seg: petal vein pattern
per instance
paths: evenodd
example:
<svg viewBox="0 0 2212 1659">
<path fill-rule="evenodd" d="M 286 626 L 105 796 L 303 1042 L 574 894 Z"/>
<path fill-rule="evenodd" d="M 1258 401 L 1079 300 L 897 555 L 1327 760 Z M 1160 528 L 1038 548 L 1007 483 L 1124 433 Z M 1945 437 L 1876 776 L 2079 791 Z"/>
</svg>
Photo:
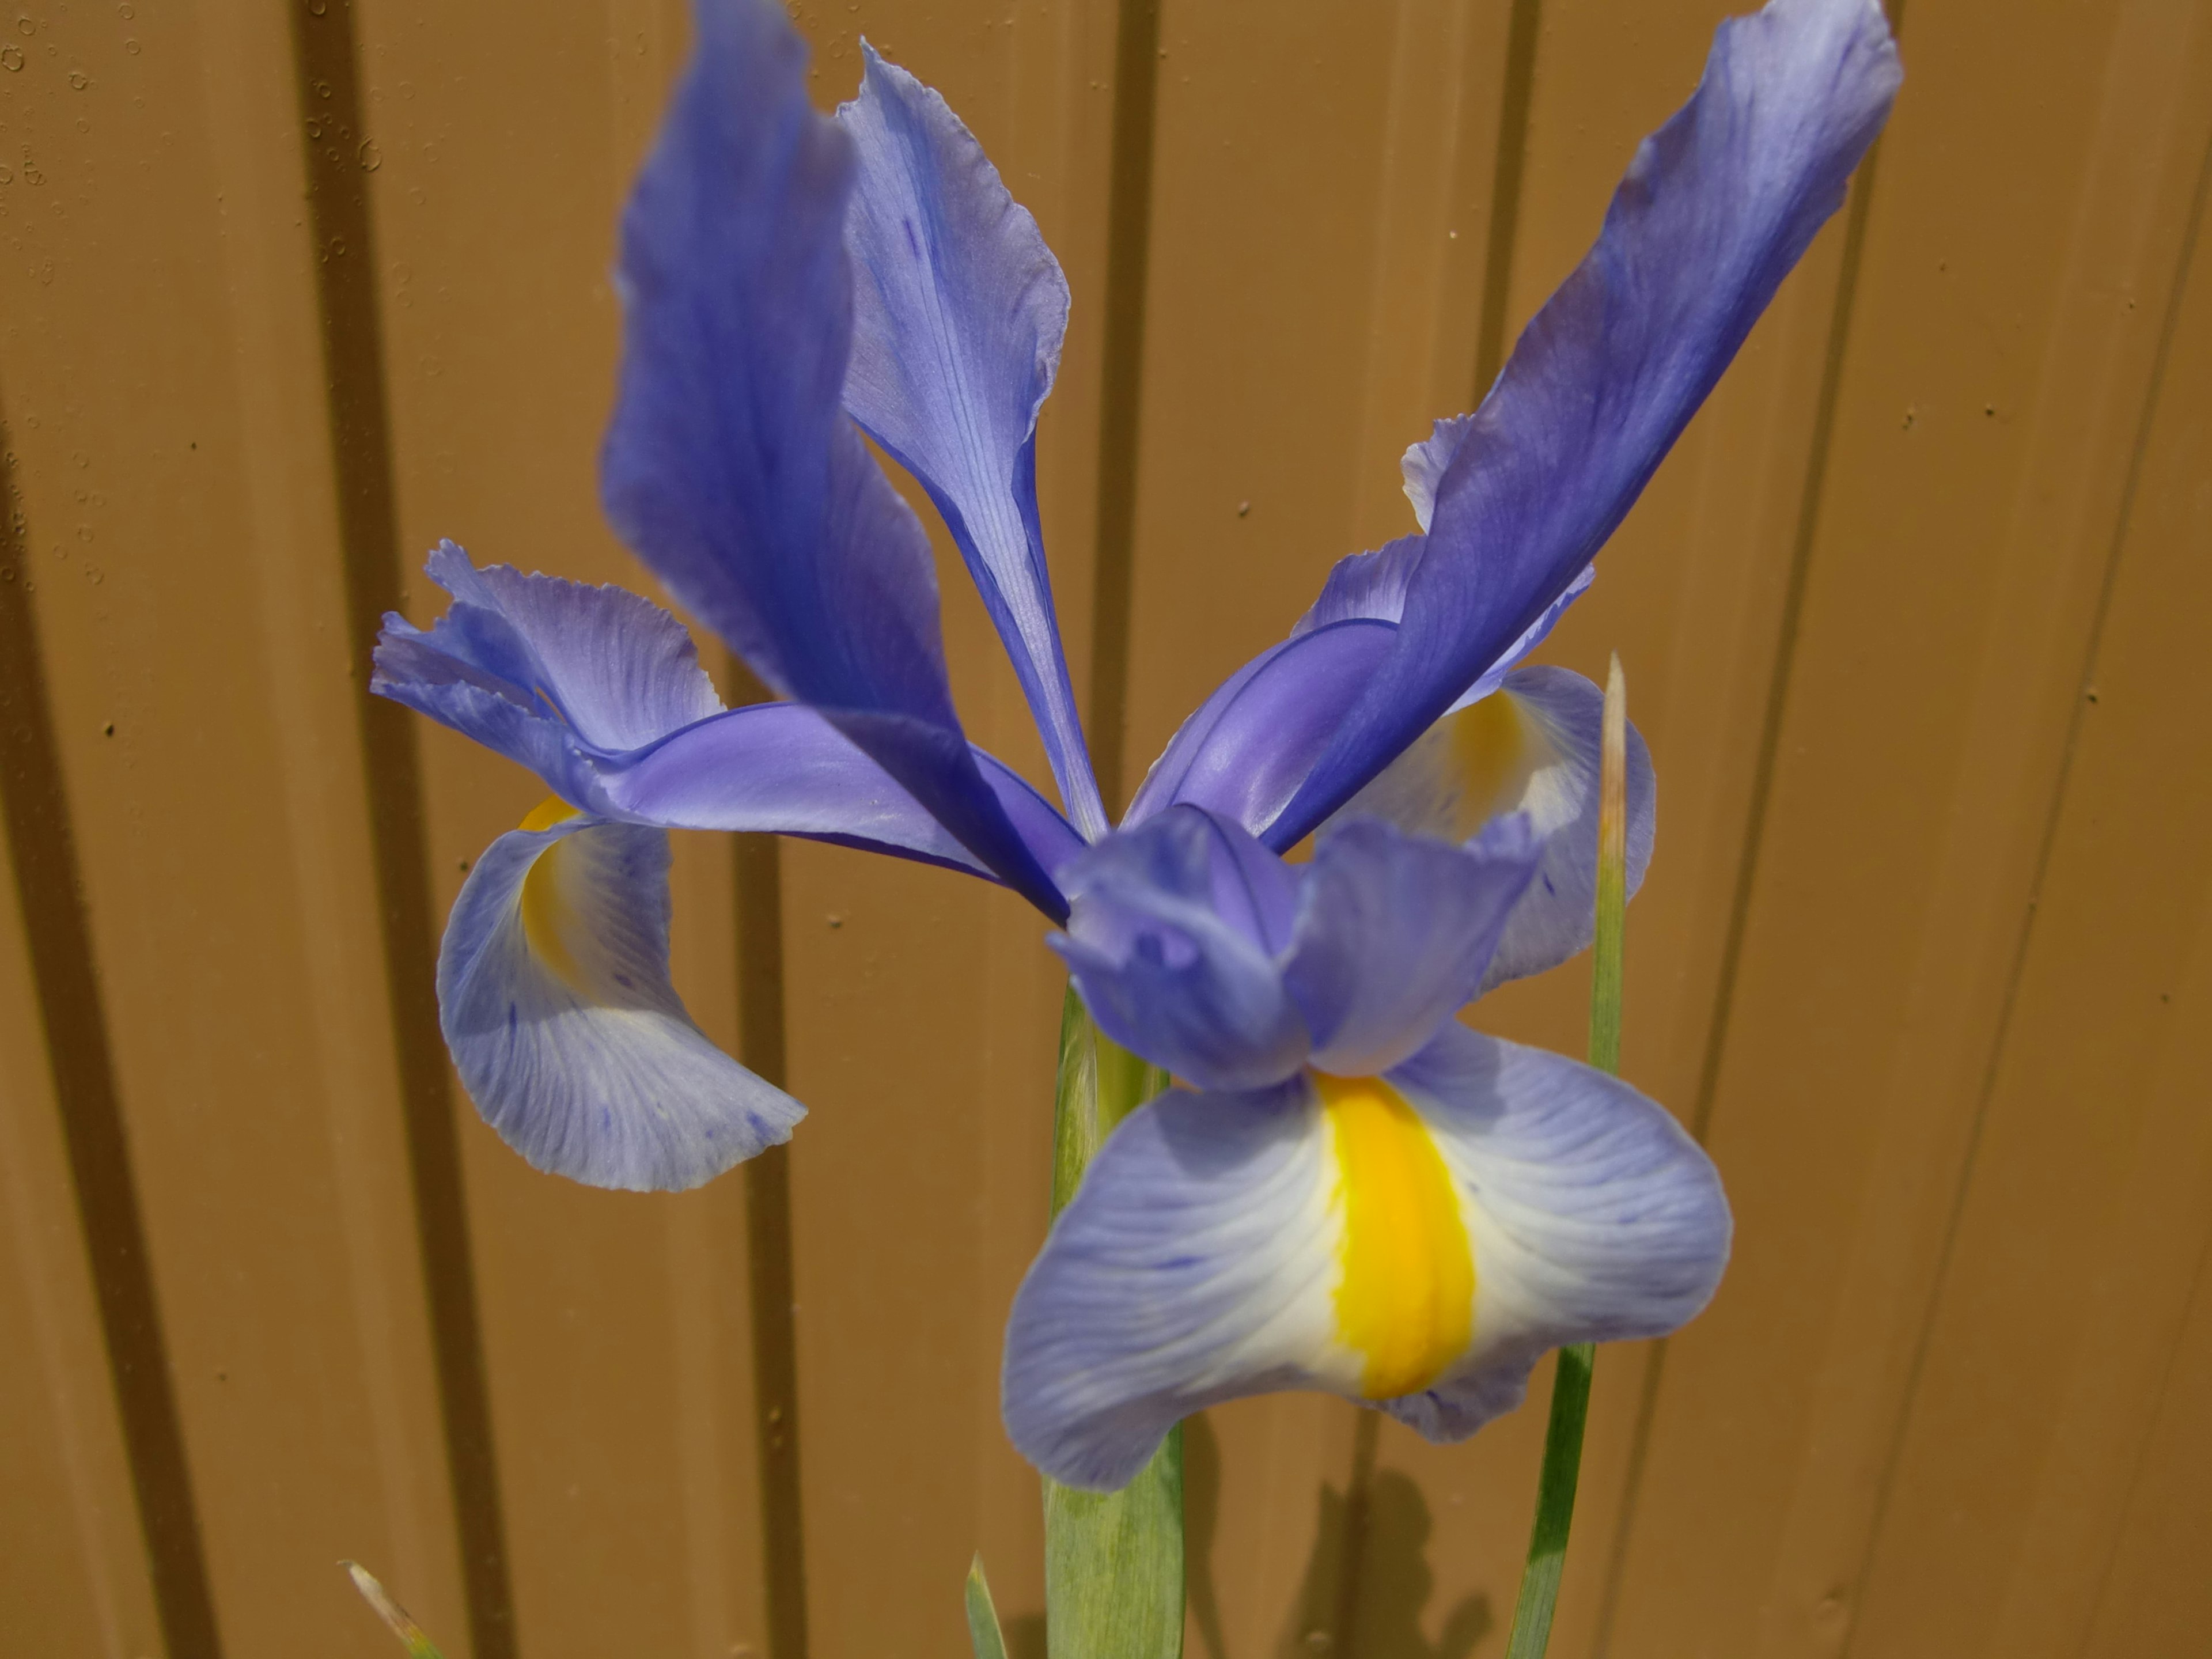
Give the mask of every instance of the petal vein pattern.
<svg viewBox="0 0 2212 1659">
<path fill-rule="evenodd" d="M 839 110 L 838 121 L 854 140 L 859 167 L 846 228 L 855 268 L 854 348 L 842 395 L 851 415 L 922 483 L 944 516 L 1012 659 L 1071 816 L 1091 839 L 1107 829 L 1088 759 L 1056 624 L 1036 495 L 1036 421 L 1056 370 L 1070 303 L 1066 281 L 1030 216 L 1013 200 L 976 142 L 939 95 L 865 46 L 861 95 Z"/>
<path fill-rule="evenodd" d="M 465 1088 L 484 1119 L 534 1167 L 601 1187 L 641 1190 L 690 1188 L 787 1136 L 805 1109 L 715 1048 L 689 1018 L 668 977 L 667 836 L 656 830 L 594 820 L 554 801 L 489 848 L 465 883 L 442 945 L 437 978 L 441 1027 Z"/>
</svg>

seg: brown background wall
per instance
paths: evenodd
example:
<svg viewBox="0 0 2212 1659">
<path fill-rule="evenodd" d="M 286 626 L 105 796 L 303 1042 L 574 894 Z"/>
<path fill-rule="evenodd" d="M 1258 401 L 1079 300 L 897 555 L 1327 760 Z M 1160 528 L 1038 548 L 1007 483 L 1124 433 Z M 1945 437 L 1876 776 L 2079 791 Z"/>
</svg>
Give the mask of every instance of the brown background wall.
<svg viewBox="0 0 2212 1659">
<path fill-rule="evenodd" d="M 592 460 L 614 368 L 611 220 L 684 50 L 678 0 L 19 0 L 0 14 L 0 386 L 13 513 L 0 565 L 0 1647 L 115 1659 L 387 1653 L 332 1560 L 370 1562 L 456 1656 L 957 1655 L 959 1574 L 980 1546 L 1020 1650 L 1040 1652 L 1037 1495 L 994 1416 L 1000 1322 L 1042 1224 L 1056 979 L 1030 912 L 976 883 L 822 847 L 679 847 L 678 975 L 696 1014 L 815 1108 L 788 1154 L 680 1199 L 597 1194 L 531 1174 L 449 1085 L 428 1000 L 430 952 L 466 861 L 540 793 L 514 769 L 362 696 L 371 617 L 434 612 L 418 556 L 444 533 L 484 559 L 643 584 L 596 514 Z M 1589 673 L 1617 647 L 1664 784 L 1659 859 L 1631 921 L 1626 1072 L 1705 1139 L 1737 1206 L 1737 1260 L 1713 1310 L 1672 1342 L 1605 1352 L 1558 1651 L 1571 1657 L 2060 1656 L 2212 1652 L 2212 4 L 2202 0 L 1910 0 L 1905 95 L 1875 159 L 1546 652 Z M 1043 442 L 1045 513 L 1077 681 L 1121 791 L 1218 677 L 1285 629 L 1333 558 L 1407 526 L 1394 460 L 1432 416 L 1468 407 L 1512 333 L 1586 246 L 1634 141 L 1687 94 L 1725 0 L 804 1 L 824 105 L 853 88 L 861 31 L 950 97 L 1044 225 L 1075 289 L 1075 324 Z M 1541 1431 L 1531 1411 L 1445 1451 L 1334 1401 L 1297 1395 L 1220 1410 L 1191 1430 L 1194 1656 L 1461 1659 L 1501 1652 Z M 1033 771 L 1041 757 L 977 604 L 948 565 L 945 627 L 970 732 Z M 1572 1051 L 1586 983 L 1579 964 L 1485 1004 L 1483 1024 Z"/>
</svg>

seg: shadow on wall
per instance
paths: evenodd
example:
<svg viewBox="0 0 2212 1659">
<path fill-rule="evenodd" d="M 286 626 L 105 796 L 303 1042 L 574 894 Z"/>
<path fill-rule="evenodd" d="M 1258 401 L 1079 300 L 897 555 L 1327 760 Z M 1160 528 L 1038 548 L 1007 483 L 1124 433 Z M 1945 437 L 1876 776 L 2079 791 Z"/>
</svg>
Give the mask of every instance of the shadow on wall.
<svg viewBox="0 0 2212 1659">
<path fill-rule="evenodd" d="M 1435 1585 L 1426 1556 L 1432 1524 L 1426 1498 L 1412 1480 L 1397 1471 L 1374 1471 L 1380 1419 L 1362 1412 L 1357 1426 L 1352 1473 L 1347 1492 L 1322 1486 L 1315 1541 L 1297 1595 L 1268 1659 L 1468 1659 L 1497 1626 L 1487 1595 L 1463 1597 L 1445 1616 L 1434 1642 L 1425 1633 L 1423 1617 Z M 1204 1659 L 1258 1659 L 1228 1652 L 1211 1560 L 1219 1509 L 1220 1466 L 1218 1440 L 1201 1415 L 1184 1424 L 1186 1536 L 1190 1620 Z M 1035 1653 L 1043 1659 L 1040 1629 Z"/>
</svg>

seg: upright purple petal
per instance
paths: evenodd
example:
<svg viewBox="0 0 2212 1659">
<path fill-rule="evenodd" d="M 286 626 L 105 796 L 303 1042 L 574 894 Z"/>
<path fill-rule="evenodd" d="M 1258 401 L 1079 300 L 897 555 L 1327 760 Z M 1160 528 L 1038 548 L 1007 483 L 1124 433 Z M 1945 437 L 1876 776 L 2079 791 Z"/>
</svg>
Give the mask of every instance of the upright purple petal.
<svg viewBox="0 0 2212 1659">
<path fill-rule="evenodd" d="M 1038 411 L 1053 383 L 1069 309 L 1067 284 L 1030 215 L 1012 198 L 980 146 L 939 95 L 863 45 L 865 75 L 859 100 L 841 107 L 837 120 L 854 141 L 859 167 L 845 234 L 855 264 L 853 354 L 843 390 L 848 411 L 926 486 L 945 518 L 1012 661 L 1071 816 L 1094 839 L 1108 828 L 1086 752 L 1056 623 L 1036 498 L 1035 444 Z"/>
<path fill-rule="evenodd" d="M 1538 313 L 1436 481 L 1428 549 L 1406 592 L 1403 625 L 1390 656 L 1269 836 L 1279 846 L 1300 837 L 1389 763 L 1545 615 L 1616 527 L 1818 229 L 1842 203 L 1846 179 L 1884 122 L 1902 74 L 1877 0 L 1775 0 L 1759 14 L 1721 25 L 1699 88 L 1684 108 L 1641 145 L 1610 208 L 1596 246 Z"/>
<path fill-rule="evenodd" d="M 684 604 L 722 634 L 773 687 L 819 708 L 982 862 L 1055 918 L 1066 907 L 981 777 L 958 726 L 945 675 L 927 537 L 878 466 L 841 406 L 852 329 L 851 278 L 842 240 L 854 166 L 850 138 L 807 102 L 805 48 L 775 0 L 696 0 L 696 52 L 624 214 L 617 280 L 624 300 L 625 353 L 601 467 L 609 519 Z"/>
</svg>

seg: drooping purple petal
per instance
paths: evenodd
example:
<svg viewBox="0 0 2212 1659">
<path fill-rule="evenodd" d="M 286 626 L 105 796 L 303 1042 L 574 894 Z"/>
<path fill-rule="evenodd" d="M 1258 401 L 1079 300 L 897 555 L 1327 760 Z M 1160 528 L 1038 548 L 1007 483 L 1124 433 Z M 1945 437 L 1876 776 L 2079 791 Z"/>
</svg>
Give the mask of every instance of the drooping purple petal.
<svg viewBox="0 0 2212 1659">
<path fill-rule="evenodd" d="M 1313 1066 L 1328 1073 L 1360 1077 L 1384 1073 L 1419 1050 L 1477 993 L 1501 934 L 1535 872 L 1542 849 L 1524 817 L 1500 818 L 1464 849 L 1449 842 L 1409 836 L 1376 819 L 1350 821 L 1322 838 L 1304 873 L 1295 941 L 1284 968 L 1285 981 L 1314 1036 Z"/>
<path fill-rule="evenodd" d="M 1638 150 L 1592 252 L 1536 315 L 1435 483 L 1428 549 L 1406 592 L 1403 625 L 1387 662 L 1270 834 L 1279 846 L 1304 836 L 1401 752 L 1545 614 L 1612 533 L 1819 228 L 1840 206 L 1847 178 L 1884 121 L 1901 75 L 1877 0 L 1774 0 L 1761 13 L 1722 24 L 1698 93 Z"/>
<path fill-rule="evenodd" d="M 854 264 L 854 349 L 844 386 L 844 405 L 857 421 L 925 485 L 944 516 L 1012 659 L 1071 816 L 1093 838 L 1107 828 L 1087 755 L 1057 628 L 1037 510 L 1035 444 L 1037 416 L 1056 370 L 1070 303 L 1066 281 L 1030 215 L 1012 198 L 978 143 L 939 95 L 863 45 L 865 75 L 859 99 L 841 107 L 837 119 L 854 141 L 859 167 L 845 233 Z"/>
<path fill-rule="evenodd" d="M 875 462 L 841 406 L 852 329 L 851 277 L 842 240 L 854 165 L 849 137 L 808 104 L 805 48 L 775 0 L 696 0 L 696 51 L 623 216 L 617 276 L 624 303 L 624 357 L 602 459 L 602 492 L 611 521 L 685 605 L 721 634 L 773 687 L 816 707 L 880 764 L 984 865 L 1056 918 L 1065 904 L 1007 818 L 963 738 L 946 682 L 927 537 Z"/>
<path fill-rule="evenodd" d="M 1067 933 L 1051 937 L 1094 1019 L 1113 1040 L 1180 1076 L 1213 1088 L 1260 1088 L 1294 1073 L 1309 1052 L 1310 1036 L 1284 985 L 1274 955 L 1289 939 L 1294 911 L 1294 878 L 1285 866 L 1235 826 L 1184 807 L 1108 838 L 1062 870 L 1073 905 Z"/>
<path fill-rule="evenodd" d="M 805 1109 L 718 1050 L 692 1022 L 669 980 L 668 839 L 661 831 L 577 817 L 548 828 L 505 834 L 477 861 L 457 901 L 441 945 L 437 985 L 441 1028 L 465 1086 L 483 1117 L 534 1167 L 599 1187 L 638 1190 L 690 1188 L 787 1136 Z"/>
</svg>

